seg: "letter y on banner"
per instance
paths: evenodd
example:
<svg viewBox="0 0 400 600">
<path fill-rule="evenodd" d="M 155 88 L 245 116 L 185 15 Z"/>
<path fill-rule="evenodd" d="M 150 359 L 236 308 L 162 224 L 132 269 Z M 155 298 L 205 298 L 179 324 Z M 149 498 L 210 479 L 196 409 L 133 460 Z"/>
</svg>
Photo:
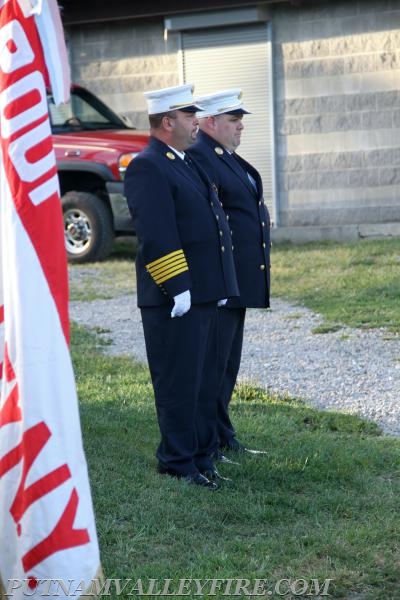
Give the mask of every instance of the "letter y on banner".
<svg viewBox="0 0 400 600">
<path fill-rule="evenodd" d="M 69 76 L 65 48 L 56 0 L 0 0 L 0 370 L 1 384 L 0 407 L 0 577 L 6 592 L 9 581 L 29 580 L 29 596 L 41 598 L 41 580 L 57 579 L 82 590 L 82 581 L 89 588 L 100 566 L 98 545 L 85 457 L 83 449 L 75 382 L 69 351 L 68 278 L 59 188 L 46 101 L 46 85 L 50 83 L 58 101 L 66 100 L 69 90 Z M 25 598 L 27 590 L 22 586 L 12 590 L 12 598 Z M 52 58 L 45 61 L 51 48 Z M 58 75 L 54 64 L 61 65 Z"/>
</svg>

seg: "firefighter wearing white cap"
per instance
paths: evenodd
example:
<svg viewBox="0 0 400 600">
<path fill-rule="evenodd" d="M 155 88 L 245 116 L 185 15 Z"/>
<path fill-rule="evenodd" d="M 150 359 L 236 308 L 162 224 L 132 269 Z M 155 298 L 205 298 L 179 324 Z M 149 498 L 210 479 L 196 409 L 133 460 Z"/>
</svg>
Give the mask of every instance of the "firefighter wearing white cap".
<svg viewBox="0 0 400 600">
<path fill-rule="evenodd" d="M 216 350 L 217 304 L 238 294 L 232 251 L 232 244 L 228 222 L 214 188 L 201 167 L 185 162 L 185 149 L 195 141 L 198 130 L 197 106 L 192 97 L 193 86 L 189 84 L 144 93 L 147 100 L 151 134 L 149 145 L 129 164 L 125 179 L 125 191 L 138 240 L 136 263 L 138 302 L 141 311 L 148 359 L 154 390 L 161 440 L 157 452 L 159 472 L 186 480 L 214 491 L 218 486 L 216 479 L 220 478 L 211 457 L 216 438 L 217 383 Z"/>
<path fill-rule="evenodd" d="M 251 451 L 237 439 L 235 429 L 229 416 L 229 405 L 236 381 L 241 359 L 245 315 L 247 307 L 262 308 L 269 307 L 270 279 L 270 220 L 268 210 L 263 198 L 263 187 L 259 172 L 250 164 L 235 152 L 240 143 L 243 126 L 243 115 L 250 113 L 243 105 L 241 90 L 236 88 L 220 91 L 197 99 L 203 110 L 199 114 L 200 131 L 195 143 L 189 149 L 190 156 L 201 164 L 218 189 L 218 195 L 229 221 L 240 296 L 228 300 L 225 306 L 219 309 L 219 329 L 220 335 L 219 370 L 220 376 L 218 408 L 218 425 L 219 447 L 215 453 L 223 458 L 224 450 Z"/>
</svg>

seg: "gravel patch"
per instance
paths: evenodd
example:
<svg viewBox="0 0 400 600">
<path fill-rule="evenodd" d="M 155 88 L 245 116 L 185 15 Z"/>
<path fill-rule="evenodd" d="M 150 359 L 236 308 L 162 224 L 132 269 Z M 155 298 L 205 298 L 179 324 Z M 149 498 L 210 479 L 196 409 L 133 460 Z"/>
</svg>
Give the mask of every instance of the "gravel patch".
<svg viewBox="0 0 400 600">
<path fill-rule="evenodd" d="M 303 307 L 295 306 L 274 298 L 271 310 L 248 309 L 247 313 L 242 363 L 239 375 L 240 381 L 249 381 L 274 393 L 299 398 L 314 407 L 356 414 L 379 424 L 386 434 L 400 436 L 400 336 L 392 336 L 384 329 L 360 330 L 345 327 L 335 332 L 315 334 L 311 331 L 322 323 L 322 318 Z M 146 362 L 146 358 L 140 313 L 136 305 L 136 295 L 125 295 L 109 300 L 97 300 L 90 302 L 70 302 L 70 315 L 72 320 L 84 326 L 105 329 L 101 335 L 111 343 L 104 347 L 104 352 L 111 355 L 129 355 L 141 362 Z"/>
</svg>

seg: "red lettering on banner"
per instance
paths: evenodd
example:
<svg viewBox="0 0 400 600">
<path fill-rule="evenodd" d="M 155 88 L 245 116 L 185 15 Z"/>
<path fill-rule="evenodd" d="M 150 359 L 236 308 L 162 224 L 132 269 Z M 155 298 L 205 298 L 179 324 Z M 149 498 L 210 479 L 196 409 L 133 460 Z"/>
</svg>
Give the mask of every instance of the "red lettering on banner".
<svg viewBox="0 0 400 600">
<path fill-rule="evenodd" d="M 43 107 L 43 99 L 38 89 L 32 89 L 27 91 L 22 88 L 22 93 L 20 97 L 18 96 L 7 105 L 6 105 L 4 109 L 3 114 L 6 120 L 10 121 L 15 117 L 19 115 L 21 108 L 18 104 L 18 101 L 21 101 L 24 106 L 29 108 L 26 110 L 31 110 L 36 107 L 42 102 L 42 116 L 45 116 L 46 111 L 43 112 L 43 108 L 46 108 L 45 104 Z M 32 122 L 32 119 L 29 120 Z"/>
<path fill-rule="evenodd" d="M 41 422 L 24 432 L 22 440 L 19 444 L 0 459 L 0 478 L 23 461 L 21 480 L 10 509 L 11 514 L 17 526 L 17 534 L 21 535 L 20 521 L 26 511 L 32 504 L 45 496 L 71 478 L 71 473 L 67 463 L 54 469 L 27 487 L 26 482 L 31 467 L 51 437 L 51 431 L 45 423 Z M 75 487 L 62 516 L 50 535 L 39 543 L 26 553 L 22 560 L 26 572 L 46 558 L 56 552 L 88 543 L 90 539 L 88 529 L 74 529 L 73 524 L 76 514 L 78 503 L 78 495 Z M 21 410 L 19 406 L 18 384 L 15 384 L 0 414 L 0 426 L 21 419 Z M 9 378 L 14 376 L 14 371 L 6 351 Z M 18 415 L 18 419 L 11 417 Z"/>
<path fill-rule="evenodd" d="M 29 148 L 26 153 L 26 159 L 29 163 L 37 165 L 38 161 L 42 159 L 50 153 L 53 149 L 52 145 L 52 141 L 50 137 L 43 138 L 45 139 L 40 140 L 34 145 Z M 47 177 L 45 181 L 48 181 Z"/>
<path fill-rule="evenodd" d="M 6 46 L 10 54 L 14 54 L 17 50 L 17 46 L 14 41 L 15 40 L 8 40 L 6 44 Z"/>
<path fill-rule="evenodd" d="M 19 401 L 19 392 L 18 385 L 15 383 L 8 395 L 3 405 L 0 410 L 0 427 L 7 424 L 20 421 L 22 417 L 21 409 Z M 4 373 L 6 381 L 11 383 L 15 378 L 15 373 L 10 360 L 8 350 L 7 344 L 5 344 L 4 357 Z M 1 374 L 3 376 L 3 369 Z"/>
<path fill-rule="evenodd" d="M 0 411 L 0 427 L 8 424 L 17 422 L 21 421 L 22 414 L 21 409 L 19 405 L 19 391 L 18 386 L 16 383 L 7 397 L 5 402 L 3 406 Z"/>
<path fill-rule="evenodd" d="M 58 551 L 86 544 L 90 541 L 89 535 L 87 529 L 74 529 L 73 526 L 76 515 L 78 504 L 78 495 L 75 487 L 72 492 L 67 506 L 59 521 L 49 536 L 42 541 L 26 553 L 22 559 L 24 569 L 26 573 L 48 557 Z"/>
<path fill-rule="evenodd" d="M 51 432 L 45 423 L 42 422 L 37 425 L 24 432 L 22 442 L 7 454 L 0 461 L 0 477 L 6 472 L 18 464 L 22 458 L 23 466 L 21 481 L 14 500 L 11 507 L 10 511 L 16 523 L 18 523 L 30 505 L 59 486 L 71 477 L 69 467 L 65 464 L 47 474 L 26 488 L 25 487 L 26 480 L 30 469 L 35 460 L 49 440 L 51 436 Z"/>
<path fill-rule="evenodd" d="M 4 358 L 4 368 L 6 380 L 8 382 L 13 381 L 15 378 L 15 373 L 9 357 L 8 347 L 6 343 L 5 345 Z"/>
</svg>

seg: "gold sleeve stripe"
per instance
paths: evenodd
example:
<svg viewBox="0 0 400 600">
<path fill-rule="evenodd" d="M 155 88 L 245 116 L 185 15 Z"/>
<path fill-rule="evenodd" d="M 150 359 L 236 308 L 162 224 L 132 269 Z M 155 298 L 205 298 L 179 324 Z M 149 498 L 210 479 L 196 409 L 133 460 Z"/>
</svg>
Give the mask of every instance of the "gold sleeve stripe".
<svg viewBox="0 0 400 600">
<path fill-rule="evenodd" d="M 156 280 L 162 279 L 167 276 L 171 273 L 179 269 L 188 269 L 187 264 L 185 260 L 184 260 L 177 263 L 174 263 L 162 269 L 155 272 L 150 273 L 152 277 Z"/>
<path fill-rule="evenodd" d="M 155 281 L 158 285 L 163 283 L 169 279 L 182 273 L 186 271 L 188 271 L 188 267 L 186 266 L 179 269 L 176 269 L 166 274 L 161 278 L 155 278 Z"/>
<path fill-rule="evenodd" d="M 179 255 L 184 256 L 183 250 L 181 249 L 172 252 L 158 259 L 151 262 L 146 265 L 147 270 L 151 270 L 154 267 Z"/>
<path fill-rule="evenodd" d="M 161 284 L 171 278 L 183 272 L 188 270 L 187 262 L 182 249 L 170 253 L 146 265 L 146 268 L 157 284 Z"/>
<path fill-rule="evenodd" d="M 175 259 L 174 261 L 170 261 L 167 265 L 163 265 L 151 270 L 151 275 L 152 277 L 156 277 L 167 271 L 169 271 L 174 268 L 179 267 L 187 266 L 186 260 L 185 257 L 181 257 L 183 258 Z"/>
</svg>

